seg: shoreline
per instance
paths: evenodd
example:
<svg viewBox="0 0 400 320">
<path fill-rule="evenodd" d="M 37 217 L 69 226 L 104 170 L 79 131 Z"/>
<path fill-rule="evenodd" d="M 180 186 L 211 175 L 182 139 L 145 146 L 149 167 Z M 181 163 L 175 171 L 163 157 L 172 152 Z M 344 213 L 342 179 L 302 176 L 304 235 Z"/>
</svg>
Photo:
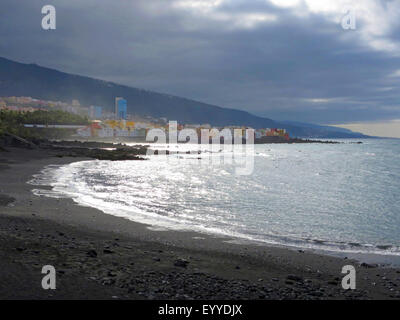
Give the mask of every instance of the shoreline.
<svg viewBox="0 0 400 320">
<path fill-rule="evenodd" d="M 83 297 L 97 299 L 117 297 L 124 299 L 347 299 L 369 299 L 400 298 L 400 269 L 375 267 L 352 260 L 349 253 L 346 259 L 314 252 L 249 243 L 239 244 L 227 241 L 235 239 L 183 231 L 152 231 L 145 225 L 107 214 L 92 208 L 79 206 L 71 199 L 57 199 L 36 196 L 30 191 L 36 187 L 26 182 L 47 165 L 65 164 L 88 159 L 82 158 L 57 157 L 54 150 L 31 150 L 10 148 L 10 152 L 0 152 L 0 194 L 15 198 L 15 202 L 0 207 L 1 230 L 0 239 L 5 245 L 0 250 L 4 267 L 0 274 L 0 285 L 12 269 L 27 268 L 24 276 L 4 292 L 4 284 L 0 292 L 0 298 L 19 297 L 15 288 L 36 278 L 41 280 L 40 264 L 50 260 L 59 272 L 61 287 L 74 288 L 74 292 L 67 290 L 56 290 L 50 298 L 48 293 L 40 288 L 40 281 L 32 288 L 24 291 L 27 297 L 70 299 Z M 357 291 L 346 291 L 341 288 L 341 268 L 349 263 L 357 268 Z"/>
<path fill-rule="evenodd" d="M 205 236 L 216 238 L 222 241 L 240 245 L 261 246 L 268 246 L 288 249 L 296 251 L 301 250 L 328 256 L 342 258 L 346 257 L 357 261 L 360 263 L 366 263 L 372 265 L 386 267 L 400 267 L 400 255 L 392 253 L 389 251 L 379 250 L 378 246 L 369 246 L 357 243 L 334 243 L 330 241 L 315 239 L 298 239 L 298 244 L 292 243 L 288 239 L 287 242 L 276 240 L 272 241 L 251 238 L 245 234 L 225 234 L 221 229 L 220 232 L 207 230 L 206 228 L 202 230 L 171 223 L 166 224 L 158 224 L 154 218 L 151 222 L 143 221 L 130 215 L 123 213 L 116 214 L 107 210 L 97 208 L 101 213 L 124 219 L 132 223 L 136 223 L 143 226 L 151 231 L 162 232 L 184 232 L 196 234 L 195 238 L 201 238 Z M 46 194 L 46 191 L 53 190 L 49 184 L 54 177 L 50 176 L 42 170 L 38 175 L 42 183 L 36 183 L 26 182 L 33 187 L 32 191 L 36 196 L 53 198 L 53 193 Z M 57 191 L 54 195 L 54 199 L 70 199 L 77 205 L 83 207 L 94 208 L 92 205 L 77 201 L 71 196 Z M 84 159 L 66 163 L 70 164 L 86 160 Z M 367 248 L 374 248 L 368 252 Z M 292 242 L 297 241 L 293 238 Z M 330 245 L 324 244 L 329 242 Z M 37 180 L 36 176 L 33 180 Z"/>
</svg>

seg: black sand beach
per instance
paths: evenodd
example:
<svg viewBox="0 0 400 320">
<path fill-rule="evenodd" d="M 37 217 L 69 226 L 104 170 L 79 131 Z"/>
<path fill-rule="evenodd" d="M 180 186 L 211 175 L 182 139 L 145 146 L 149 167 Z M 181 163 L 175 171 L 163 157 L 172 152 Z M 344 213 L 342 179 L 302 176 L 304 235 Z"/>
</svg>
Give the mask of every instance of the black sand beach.
<svg viewBox="0 0 400 320">
<path fill-rule="evenodd" d="M 36 187 L 26 183 L 37 173 L 48 164 L 63 164 L 86 159 L 82 158 L 58 157 L 55 150 L 32 150 L 20 148 L 7 148 L 9 152 L 0 151 L 0 299 L 396 299 L 400 298 L 400 269 L 365 264 L 349 259 L 316 254 L 312 252 L 254 244 L 237 244 L 229 242 L 227 238 L 220 238 L 188 232 L 164 231 L 151 231 L 146 226 L 103 213 L 95 209 L 79 206 L 69 199 L 56 199 L 36 196 L 30 191 Z M 41 289 L 41 269 L 43 265 L 53 265 L 57 271 L 57 289 L 49 291 Z M 357 290 L 343 290 L 341 286 L 342 266 L 352 264 L 357 269 Z"/>
</svg>

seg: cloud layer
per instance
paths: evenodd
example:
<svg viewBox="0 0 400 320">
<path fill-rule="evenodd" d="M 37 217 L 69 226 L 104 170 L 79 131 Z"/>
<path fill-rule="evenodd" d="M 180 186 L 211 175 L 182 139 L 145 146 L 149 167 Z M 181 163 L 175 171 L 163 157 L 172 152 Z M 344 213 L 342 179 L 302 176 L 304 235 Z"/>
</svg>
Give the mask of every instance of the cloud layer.
<svg viewBox="0 0 400 320">
<path fill-rule="evenodd" d="M 23 62 L 33 62 L 72 73 L 87 75 L 129 85 L 191 98 L 218 105 L 246 110 L 256 114 L 278 119 L 307 121 L 322 123 L 335 123 L 400 118 L 400 1 L 361 0 L 357 1 L 329 0 L 115 0 L 55 0 L 46 2 L 38 0 L 2 0 L 0 7 L 0 55 Z M 57 29 L 53 31 L 41 30 L 41 7 L 46 4 L 53 4 L 57 10 Z M 344 30 L 341 25 L 342 17 L 351 12 L 356 18 L 356 30 Z"/>
</svg>

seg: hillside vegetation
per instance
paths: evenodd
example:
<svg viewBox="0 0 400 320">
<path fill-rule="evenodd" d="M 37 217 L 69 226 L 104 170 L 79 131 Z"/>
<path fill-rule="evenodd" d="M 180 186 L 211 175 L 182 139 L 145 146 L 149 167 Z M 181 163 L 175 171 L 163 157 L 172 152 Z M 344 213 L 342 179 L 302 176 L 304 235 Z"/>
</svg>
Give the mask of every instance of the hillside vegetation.
<svg viewBox="0 0 400 320">
<path fill-rule="evenodd" d="M 0 137 L 6 132 L 27 138 L 32 137 L 49 137 L 46 135 L 57 136 L 59 132 L 62 136 L 67 132 L 66 129 L 45 129 L 26 128 L 22 125 L 27 124 L 56 125 L 54 124 L 63 125 L 85 125 L 89 123 L 88 118 L 66 112 L 57 110 L 51 111 L 45 111 L 39 110 L 32 112 L 24 112 L 5 110 L 0 110 Z M 72 130 L 68 130 L 68 134 L 70 134 Z"/>
</svg>

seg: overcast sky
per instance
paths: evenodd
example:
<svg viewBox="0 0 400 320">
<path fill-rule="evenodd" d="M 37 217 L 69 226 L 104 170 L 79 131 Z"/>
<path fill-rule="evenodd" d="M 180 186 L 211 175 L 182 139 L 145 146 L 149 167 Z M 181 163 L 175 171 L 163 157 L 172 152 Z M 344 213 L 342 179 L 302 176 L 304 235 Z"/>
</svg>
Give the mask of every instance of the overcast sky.
<svg viewBox="0 0 400 320">
<path fill-rule="evenodd" d="M 35 63 L 64 71 L 113 81 L 132 86 L 190 98 L 222 106 L 246 110 L 256 114 L 279 120 L 291 120 L 320 123 L 345 123 L 363 121 L 383 121 L 400 118 L 400 1 L 358 0 L 349 1 L 335 0 L 107 0 L 0 0 L 0 56 L 23 62 Z M 47 4 L 53 4 L 57 11 L 57 30 L 44 31 L 41 27 L 41 7 Z M 344 30 L 340 22 L 350 8 L 356 17 L 356 30 Z"/>
</svg>

